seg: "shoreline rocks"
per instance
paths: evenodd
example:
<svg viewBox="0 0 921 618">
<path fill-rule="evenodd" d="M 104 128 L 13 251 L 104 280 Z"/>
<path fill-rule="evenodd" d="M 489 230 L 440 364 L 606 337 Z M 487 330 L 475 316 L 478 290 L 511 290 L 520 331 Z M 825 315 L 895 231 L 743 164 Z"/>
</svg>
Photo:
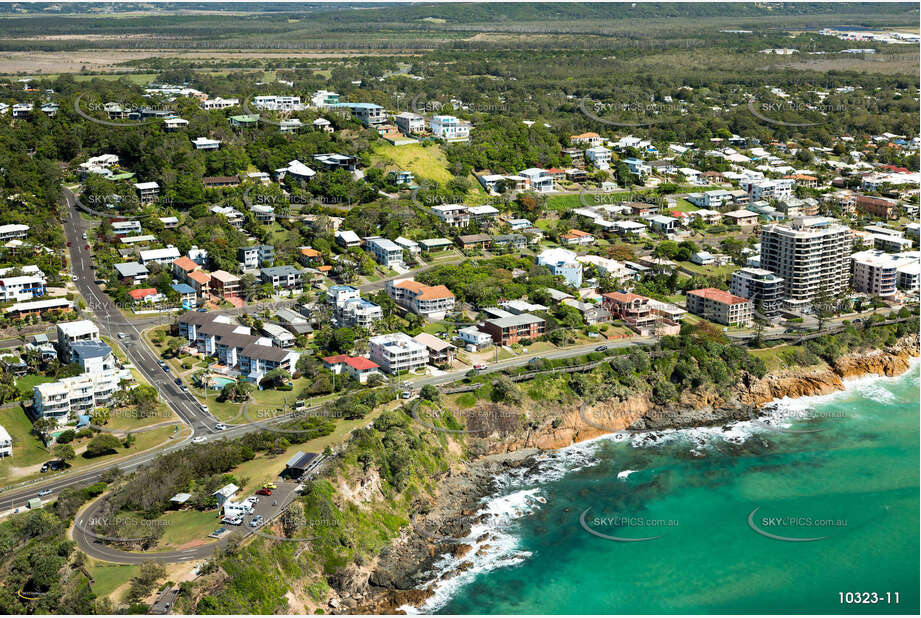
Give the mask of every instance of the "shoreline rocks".
<svg viewBox="0 0 921 618">
<path fill-rule="evenodd" d="M 471 546 L 463 541 L 469 534 L 473 524 L 483 521 L 484 515 L 476 515 L 483 498 L 496 492 L 495 477 L 511 468 L 535 466 L 533 456 L 545 450 L 553 450 L 625 429 L 648 431 L 714 426 L 741 420 L 750 420 L 759 406 L 781 398 L 830 394 L 845 389 L 844 380 L 867 375 L 896 376 L 909 370 L 911 358 L 919 356 L 919 336 L 914 334 L 883 350 L 845 356 L 830 365 L 776 371 L 759 378 L 745 374 L 726 399 L 711 392 L 700 393 L 684 392 L 676 405 L 658 406 L 644 397 L 633 397 L 617 405 L 602 404 L 564 412 L 553 421 L 528 431 L 525 437 L 516 436 L 491 441 L 485 455 L 453 470 L 439 482 L 439 494 L 427 512 L 417 516 L 393 543 L 381 552 L 370 575 L 368 600 L 342 613 L 399 613 L 398 608 L 406 604 L 417 606 L 434 594 L 432 587 L 417 588 L 434 578 L 433 565 L 447 553 L 461 559 L 471 551 Z M 472 565 L 468 560 L 452 571 L 441 575 L 439 581 L 452 578 Z M 476 542 L 484 540 L 487 535 L 481 535 Z"/>
</svg>

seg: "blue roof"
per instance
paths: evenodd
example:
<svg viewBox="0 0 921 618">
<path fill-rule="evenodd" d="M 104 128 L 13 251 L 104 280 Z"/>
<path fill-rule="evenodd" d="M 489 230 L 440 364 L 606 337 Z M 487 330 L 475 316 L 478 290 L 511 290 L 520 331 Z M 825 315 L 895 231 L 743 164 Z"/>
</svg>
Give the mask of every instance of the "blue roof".
<svg viewBox="0 0 921 618">
<path fill-rule="evenodd" d="M 176 283 L 172 285 L 172 289 L 178 293 L 183 294 L 194 294 L 195 292 L 194 288 L 193 288 L 187 284 L 183 283 Z"/>
</svg>

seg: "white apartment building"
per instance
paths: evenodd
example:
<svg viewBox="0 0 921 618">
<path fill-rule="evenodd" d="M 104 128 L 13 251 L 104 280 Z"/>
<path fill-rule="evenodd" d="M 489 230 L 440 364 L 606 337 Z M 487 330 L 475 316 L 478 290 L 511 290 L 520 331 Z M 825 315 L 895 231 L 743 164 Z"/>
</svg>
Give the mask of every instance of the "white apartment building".
<svg viewBox="0 0 921 618">
<path fill-rule="evenodd" d="M 46 276 L 37 266 L 31 265 L 18 268 L 19 274 L 15 276 L 8 275 L 18 270 L 14 268 L 0 269 L 0 302 L 24 301 L 43 296 L 46 291 Z"/>
<path fill-rule="evenodd" d="M 258 96 L 253 98 L 253 105 L 256 109 L 268 111 L 301 111 L 306 108 L 302 103 L 299 96 L 268 95 Z"/>
<path fill-rule="evenodd" d="M 446 204 L 431 207 L 433 214 L 446 224 L 455 227 L 465 227 L 469 225 L 470 221 L 470 216 L 467 206 L 460 204 Z"/>
<path fill-rule="evenodd" d="M 853 265 L 853 286 L 856 291 L 879 296 L 885 298 L 895 296 L 899 288 L 908 291 L 917 291 L 918 287 L 919 259 L 921 259 L 921 253 L 914 252 L 892 255 L 879 250 L 868 250 L 853 254 L 851 258 Z"/>
<path fill-rule="evenodd" d="M 424 367 L 429 361 L 429 353 L 427 347 L 414 340 L 405 333 L 397 332 L 369 338 L 369 347 L 371 360 L 376 363 L 387 373 L 395 373 L 405 371 L 411 371 L 417 368 Z"/>
<path fill-rule="evenodd" d="M 430 122 L 431 129 L 434 136 L 446 140 L 455 140 L 468 139 L 470 132 L 470 126 L 462 122 L 454 116 L 446 115 L 434 115 Z"/>
<path fill-rule="evenodd" d="M 432 319 L 442 319 L 446 313 L 453 311 L 455 306 L 455 296 L 445 285 L 430 286 L 417 282 L 411 278 L 390 280 L 387 284 L 387 293 L 398 305 L 418 315 Z"/>
<path fill-rule="evenodd" d="M 207 99 L 201 102 L 201 108 L 204 110 L 220 110 L 225 109 L 239 105 L 239 99 L 235 98 L 229 98 L 225 99 L 220 97 L 216 97 L 212 99 Z"/>
<path fill-rule="evenodd" d="M 611 155 L 611 151 L 603 146 L 595 146 L 585 150 L 585 157 L 595 165 L 599 169 L 607 169 L 610 167 Z"/>
<path fill-rule="evenodd" d="M 780 302 L 783 296 L 783 280 L 770 271 L 761 268 L 745 267 L 733 273 L 730 290 L 732 294 L 752 301 L 753 307 L 758 308 L 767 316 L 776 315 L 780 310 Z"/>
<path fill-rule="evenodd" d="M 360 298 L 351 298 L 343 302 L 341 306 L 337 308 L 337 314 L 342 325 L 347 326 L 356 325 L 366 329 L 370 329 L 374 323 L 382 319 L 383 315 L 382 310 L 380 306 L 366 299 Z"/>
<path fill-rule="evenodd" d="M 761 238 L 761 267 L 784 279 L 784 298 L 807 305 L 822 290 L 833 296 L 848 290 L 850 279 L 850 254 L 852 246 L 852 231 L 834 219 L 825 217 L 796 217 L 790 225 L 774 224 L 763 227 Z"/>
<path fill-rule="evenodd" d="M 37 417 L 54 419 L 60 424 L 72 419 L 74 415 L 88 412 L 94 408 L 107 405 L 123 379 L 130 379 L 130 371 L 115 368 L 96 373 L 85 373 L 78 376 L 63 378 L 59 381 L 33 386 L 33 405 Z"/>
<path fill-rule="evenodd" d="M 399 245 L 388 239 L 380 237 L 374 237 L 366 239 L 366 249 L 371 251 L 378 263 L 387 267 L 403 264 L 403 249 Z"/>
<path fill-rule="evenodd" d="M 794 181 L 791 179 L 763 180 L 744 180 L 740 182 L 740 187 L 748 193 L 751 201 L 774 199 L 780 201 L 784 201 L 793 197 L 793 189 Z"/>
<path fill-rule="evenodd" d="M 394 121 L 398 129 L 403 133 L 407 135 L 424 132 L 425 128 L 425 120 L 421 115 L 410 112 L 403 112 L 394 116 Z"/>
<path fill-rule="evenodd" d="M 0 458 L 13 456 L 13 445 L 11 436 L 5 428 L 0 424 Z"/>
<path fill-rule="evenodd" d="M 62 322 L 57 324 L 57 348 L 63 362 L 72 362 L 71 346 L 73 343 L 87 341 L 95 341 L 100 339 L 100 332 L 97 326 L 91 320 L 81 320 L 72 322 Z"/>
</svg>

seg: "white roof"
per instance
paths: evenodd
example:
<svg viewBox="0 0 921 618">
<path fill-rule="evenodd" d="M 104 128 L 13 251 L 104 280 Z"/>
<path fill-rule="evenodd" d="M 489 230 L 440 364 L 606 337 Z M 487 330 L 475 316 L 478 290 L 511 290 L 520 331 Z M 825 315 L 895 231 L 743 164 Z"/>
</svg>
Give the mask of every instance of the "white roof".
<svg viewBox="0 0 921 618">
<path fill-rule="evenodd" d="M 344 230 L 336 233 L 336 237 L 340 238 L 344 241 L 349 243 L 354 242 L 360 242 L 360 238 L 354 231 L 350 230 Z"/>
<path fill-rule="evenodd" d="M 1 425 L 0 426 L 0 442 L 10 441 L 11 443 L 12 439 L 10 435 L 6 429 Z"/>
<path fill-rule="evenodd" d="M 169 247 L 160 249 L 146 250 L 140 252 L 140 257 L 143 263 L 150 260 L 156 260 L 172 258 L 175 259 L 180 257 L 180 251 L 174 247 Z"/>
<path fill-rule="evenodd" d="M 232 483 L 227 485 L 214 492 L 212 495 L 220 494 L 226 498 L 228 498 L 236 493 L 239 489 L 239 487 Z"/>
<path fill-rule="evenodd" d="M 734 218 L 740 218 L 757 217 L 759 214 L 743 209 L 742 209 L 732 211 L 724 213 L 723 212 L 723 216 Z"/>
<path fill-rule="evenodd" d="M 145 182 L 143 183 L 137 183 L 134 185 L 136 189 L 140 190 L 160 188 L 157 182 Z"/>
</svg>

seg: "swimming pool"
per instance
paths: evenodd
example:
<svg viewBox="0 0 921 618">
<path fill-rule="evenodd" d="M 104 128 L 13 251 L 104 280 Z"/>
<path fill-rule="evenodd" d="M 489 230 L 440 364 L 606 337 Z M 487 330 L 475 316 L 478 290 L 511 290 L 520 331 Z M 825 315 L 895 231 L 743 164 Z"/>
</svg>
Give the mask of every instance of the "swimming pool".
<svg viewBox="0 0 921 618">
<path fill-rule="evenodd" d="M 222 377 L 212 377 L 213 387 L 217 390 L 221 389 L 228 384 L 232 384 L 236 382 L 236 380 L 230 378 Z"/>
</svg>

